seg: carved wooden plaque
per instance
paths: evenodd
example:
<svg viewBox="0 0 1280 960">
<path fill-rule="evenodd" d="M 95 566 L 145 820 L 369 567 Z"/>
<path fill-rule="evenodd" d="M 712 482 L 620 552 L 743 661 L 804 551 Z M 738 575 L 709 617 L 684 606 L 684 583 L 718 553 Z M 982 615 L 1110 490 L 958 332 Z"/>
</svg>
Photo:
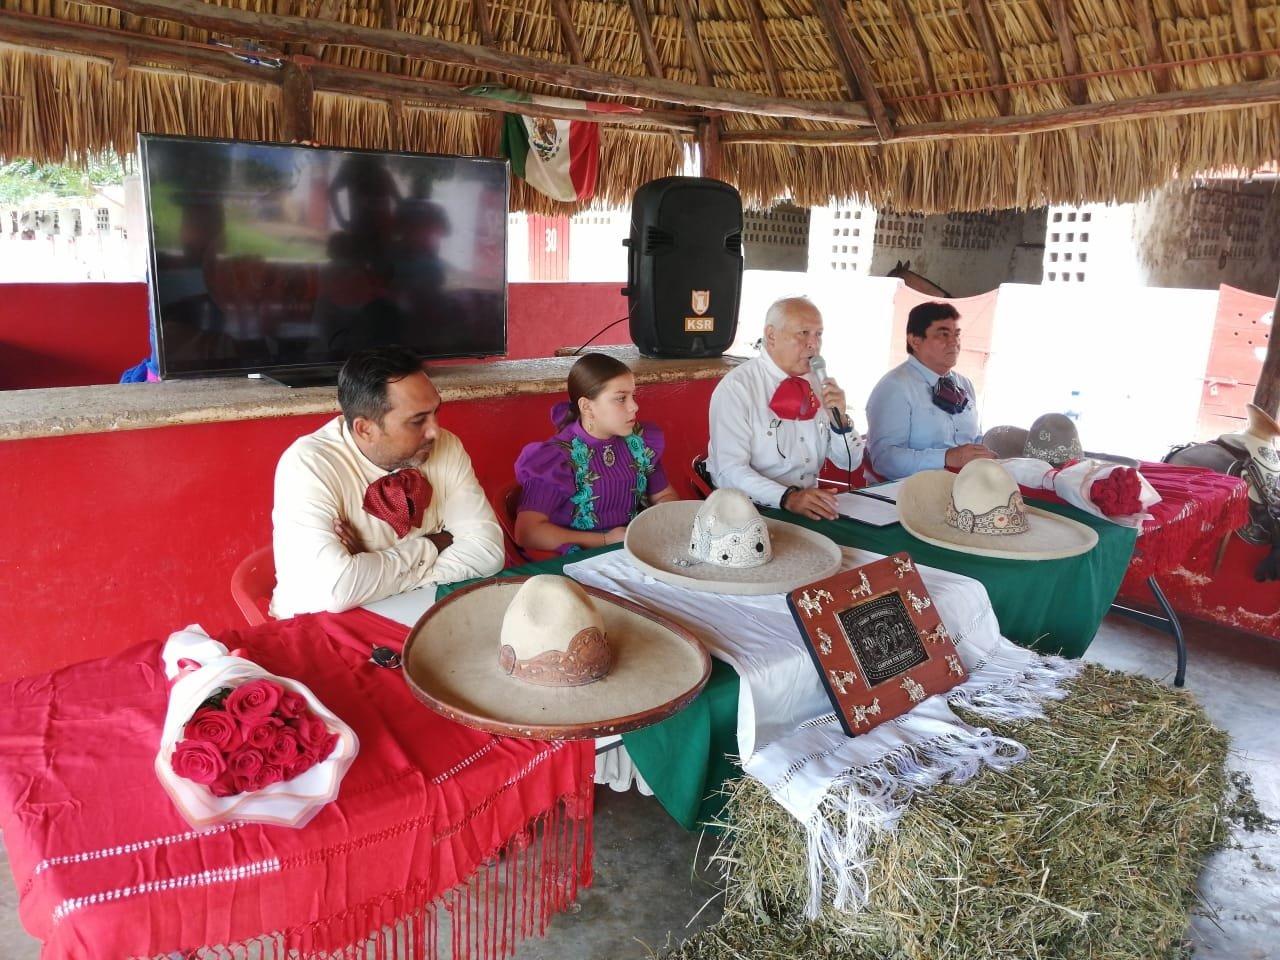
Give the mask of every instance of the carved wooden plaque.
<svg viewBox="0 0 1280 960">
<path fill-rule="evenodd" d="M 967 672 L 909 554 L 900 553 L 798 588 L 787 595 L 787 601 L 846 733 L 852 736 L 905 713 L 927 697 L 950 689 L 967 678 Z"/>
</svg>

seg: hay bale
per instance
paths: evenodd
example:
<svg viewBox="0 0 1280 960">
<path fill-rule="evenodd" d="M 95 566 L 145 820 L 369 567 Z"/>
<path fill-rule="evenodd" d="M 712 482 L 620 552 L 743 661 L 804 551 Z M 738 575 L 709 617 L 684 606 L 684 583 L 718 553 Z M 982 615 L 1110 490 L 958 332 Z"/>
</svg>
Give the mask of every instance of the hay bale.
<svg viewBox="0 0 1280 960">
<path fill-rule="evenodd" d="M 896 832 L 882 836 L 873 847 L 870 902 L 853 916 L 829 908 L 812 924 L 802 916 L 807 893 L 804 831 L 756 782 L 744 779 L 733 784 L 727 813 L 729 837 L 720 855 L 729 872 L 724 920 L 662 956 L 671 960 L 736 960 L 795 956 L 912 960 L 1016 958 L 1043 960 L 1129 960 L 1178 956 L 1202 858 L 1223 841 L 1226 739 L 1189 695 L 1148 680 L 1087 665 L 1064 701 L 1046 704 L 1047 721 L 990 722 L 976 715 L 964 719 L 1025 743 L 1030 758 L 1004 774 L 988 771 L 963 786 L 945 786 L 913 801 Z"/>
</svg>

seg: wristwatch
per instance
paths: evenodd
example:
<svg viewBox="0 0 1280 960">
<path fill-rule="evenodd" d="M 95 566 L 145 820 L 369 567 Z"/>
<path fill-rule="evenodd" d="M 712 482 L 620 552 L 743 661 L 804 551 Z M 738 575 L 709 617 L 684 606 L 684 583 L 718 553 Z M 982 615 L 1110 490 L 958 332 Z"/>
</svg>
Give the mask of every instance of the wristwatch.
<svg viewBox="0 0 1280 960">
<path fill-rule="evenodd" d="M 788 487 L 781 496 L 779 502 L 779 509 L 785 510 L 787 501 L 791 494 L 797 492 L 800 488 L 794 485 Z"/>
</svg>

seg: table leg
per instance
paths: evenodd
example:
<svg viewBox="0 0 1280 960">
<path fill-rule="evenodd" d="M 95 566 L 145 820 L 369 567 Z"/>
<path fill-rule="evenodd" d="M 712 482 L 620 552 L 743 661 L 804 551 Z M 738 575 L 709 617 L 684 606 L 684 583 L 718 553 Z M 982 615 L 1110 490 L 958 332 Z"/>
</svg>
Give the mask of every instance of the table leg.
<svg viewBox="0 0 1280 960">
<path fill-rule="evenodd" d="M 1164 615 L 1162 616 L 1116 604 L 1111 605 L 1110 612 L 1147 625 L 1172 635 L 1176 642 L 1177 664 L 1173 686 L 1180 687 L 1184 685 L 1187 659 L 1185 640 L 1178 616 L 1159 586 L 1154 575 L 1147 577 L 1147 583 Z"/>
</svg>

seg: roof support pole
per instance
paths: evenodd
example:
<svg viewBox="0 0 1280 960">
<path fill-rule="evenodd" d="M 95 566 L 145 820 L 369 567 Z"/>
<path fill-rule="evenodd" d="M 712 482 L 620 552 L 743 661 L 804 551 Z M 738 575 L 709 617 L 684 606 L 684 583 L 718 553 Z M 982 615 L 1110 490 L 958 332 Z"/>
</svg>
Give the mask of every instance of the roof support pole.
<svg viewBox="0 0 1280 960">
<path fill-rule="evenodd" d="M 720 179 L 722 172 L 722 153 L 720 140 L 721 130 L 721 124 L 718 117 L 710 116 L 700 125 L 698 137 L 701 176 L 714 179 Z"/>
<path fill-rule="evenodd" d="M 313 87 L 311 78 L 307 70 L 292 61 L 285 63 L 282 72 L 282 83 L 280 99 L 280 128 L 283 139 L 290 142 L 313 141 Z"/>
<path fill-rule="evenodd" d="M 1280 288 L 1278 288 L 1276 301 L 1273 306 L 1271 330 L 1266 353 L 1253 396 L 1253 402 L 1268 414 L 1274 418 L 1280 410 L 1280 339 L 1277 335 L 1276 319 L 1280 316 Z"/>
</svg>

